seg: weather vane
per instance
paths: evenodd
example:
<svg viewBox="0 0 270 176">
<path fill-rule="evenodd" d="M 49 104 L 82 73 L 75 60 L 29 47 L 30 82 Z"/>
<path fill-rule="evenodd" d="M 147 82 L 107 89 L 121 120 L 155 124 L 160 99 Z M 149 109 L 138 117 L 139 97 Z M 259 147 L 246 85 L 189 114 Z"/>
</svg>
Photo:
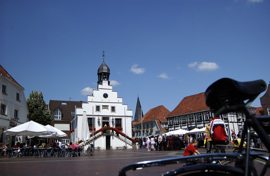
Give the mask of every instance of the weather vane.
<svg viewBox="0 0 270 176">
<path fill-rule="evenodd" d="M 102 54 L 103 58 L 103 63 L 104 61 L 105 55 L 103 50 Z"/>
</svg>

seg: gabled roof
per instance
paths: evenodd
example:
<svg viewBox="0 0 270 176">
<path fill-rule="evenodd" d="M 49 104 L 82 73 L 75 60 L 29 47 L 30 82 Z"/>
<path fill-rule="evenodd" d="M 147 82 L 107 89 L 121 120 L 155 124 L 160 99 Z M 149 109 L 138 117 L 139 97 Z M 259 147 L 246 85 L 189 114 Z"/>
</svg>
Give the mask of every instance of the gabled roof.
<svg viewBox="0 0 270 176">
<path fill-rule="evenodd" d="M 205 100 L 205 92 L 201 93 L 185 97 L 177 106 L 167 117 L 172 117 L 174 116 L 186 114 L 198 112 L 210 110 L 210 108 L 206 105 Z"/>
<path fill-rule="evenodd" d="M 77 108 L 81 108 L 83 102 L 81 101 L 68 101 L 54 100 L 50 100 L 49 103 L 49 110 L 50 110 L 52 115 L 53 115 L 55 110 L 60 109 L 62 112 L 62 117 L 61 121 L 53 121 L 56 122 L 64 122 L 64 121 L 69 123 L 74 117 L 75 116 L 71 113 L 74 112 L 75 112 L 75 105 Z"/>
<path fill-rule="evenodd" d="M 0 75 L 3 75 L 4 76 L 12 82 L 19 86 L 20 88 L 25 89 L 10 75 L 2 66 L 1 64 L 0 67 Z"/>
<path fill-rule="evenodd" d="M 141 123 L 141 121 L 142 120 L 143 120 L 142 122 L 145 123 L 155 121 L 157 120 L 161 122 L 167 122 L 167 119 L 165 118 L 170 112 L 169 110 L 162 105 L 159 106 L 151 109 L 150 109 L 142 119 L 140 120 L 136 123 L 133 123 L 136 125 Z"/>
</svg>

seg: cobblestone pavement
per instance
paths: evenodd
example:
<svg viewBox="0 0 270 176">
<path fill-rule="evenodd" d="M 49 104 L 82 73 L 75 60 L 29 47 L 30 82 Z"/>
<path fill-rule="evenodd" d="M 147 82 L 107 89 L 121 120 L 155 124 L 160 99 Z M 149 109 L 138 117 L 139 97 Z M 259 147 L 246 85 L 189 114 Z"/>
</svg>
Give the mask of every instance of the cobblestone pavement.
<svg viewBox="0 0 270 176">
<path fill-rule="evenodd" d="M 134 162 L 157 159 L 182 156 L 183 154 L 183 150 L 175 151 L 152 151 L 150 152 L 145 149 L 138 150 L 117 150 L 95 151 L 95 156 L 67 157 L 61 157 L 43 158 L 33 157 L 11 158 L 0 158 L 0 176 L 12 176 L 16 175 L 29 176 L 33 175 L 37 176 L 58 175 L 58 176 L 63 175 L 67 176 L 72 175 L 72 176 L 81 175 L 111 175 L 113 176 L 118 174 L 122 167 Z M 131 171 L 131 175 L 139 175 L 143 174 L 140 171 L 136 172 Z M 157 175 L 156 173 L 151 175 Z"/>
<path fill-rule="evenodd" d="M 74 176 L 78 175 L 82 176 L 87 175 L 105 175 L 116 176 L 122 168 L 128 164 L 135 162 L 151 160 L 156 159 L 161 159 L 173 157 L 183 156 L 184 150 L 172 151 L 152 151 L 150 152 L 145 149 L 138 150 L 117 150 L 95 151 L 95 156 L 67 157 L 61 157 L 43 158 L 33 157 L 11 158 L 0 158 L 0 176 L 12 176 L 16 175 L 29 176 L 35 175 L 36 176 L 46 176 L 50 175 L 57 176 L 63 175 L 67 176 L 71 175 Z M 160 175 L 160 173 L 164 173 L 175 169 L 180 166 L 179 164 L 177 165 L 171 165 L 164 167 L 157 167 L 144 169 L 141 171 L 132 171 L 128 172 L 128 175 Z M 205 153 L 205 148 L 198 149 L 201 153 Z"/>
</svg>

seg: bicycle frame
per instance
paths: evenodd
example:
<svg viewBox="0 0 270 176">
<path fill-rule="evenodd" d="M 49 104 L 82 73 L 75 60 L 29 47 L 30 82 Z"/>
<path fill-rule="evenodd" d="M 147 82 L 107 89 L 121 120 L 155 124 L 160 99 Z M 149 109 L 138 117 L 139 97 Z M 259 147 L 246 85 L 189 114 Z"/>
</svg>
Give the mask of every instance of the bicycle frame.
<svg viewBox="0 0 270 176">
<path fill-rule="evenodd" d="M 213 153 L 209 154 L 193 155 L 190 156 L 178 157 L 162 159 L 147 161 L 138 162 L 132 163 L 128 165 L 121 169 L 119 176 L 126 176 L 126 172 L 129 170 L 140 170 L 144 168 L 149 167 L 163 166 L 171 164 L 175 164 L 191 162 L 195 162 L 210 163 L 214 161 L 221 160 L 236 160 L 238 156 L 238 154 L 236 153 L 231 153 L 227 154 L 223 153 Z"/>
<path fill-rule="evenodd" d="M 212 164 L 213 162 L 222 161 L 229 161 L 234 162 L 242 158 L 244 158 L 245 154 L 246 153 L 241 153 L 233 152 L 231 153 L 211 153 L 207 154 L 195 155 L 179 157 L 170 158 L 153 160 L 149 161 L 145 161 L 132 163 L 122 168 L 119 173 L 119 176 L 126 176 L 126 172 L 130 170 L 140 170 L 149 167 L 165 166 L 166 165 L 183 163 L 192 162 L 196 162 L 201 165 L 196 169 L 201 170 L 208 169 L 204 166 L 208 166 L 212 165 L 212 167 L 218 166 L 216 164 Z M 235 169 L 235 167 L 233 166 L 229 166 L 223 165 L 223 167 L 218 169 L 229 170 L 233 170 L 235 174 L 236 173 L 241 175 L 245 174 L 243 170 Z M 270 159 L 266 156 L 257 152 L 250 152 L 249 157 L 257 158 L 261 158 L 265 160 L 266 160 Z M 178 174 L 185 172 L 189 169 L 193 169 L 191 168 L 195 166 L 193 165 L 189 165 L 191 166 L 184 166 L 178 169 L 176 169 Z M 175 169 L 174 171 L 164 174 L 164 176 L 173 175 L 175 175 Z M 180 169 L 183 168 L 185 169 Z"/>
<path fill-rule="evenodd" d="M 263 125 L 259 122 L 262 121 L 270 121 L 270 116 L 259 116 L 253 115 L 249 112 L 247 108 L 244 108 L 243 111 L 246 117 L 246 120 L 244 124 L 244 129 L 241 138 L 241 142 L 240 144 L 238 153 L 242 153 L 243 151 L 243 146 L 246 136 L 246 150 L 245 171 L 245 175 L 248 175 L 249 173 L 249 167 L 247 167 L 249 162 L 250 148 L 251 141 L 250 136 L 251 135 L 250 131 L 250 127 L 252 127 L 254 130 L 256 132 L 267 149 L 269 154 L 270 148 L 270 140 L 268 136 L 268 135 L 264 129 Z M 265 168 L 262 173 L 263 174 L 265 174 L 267 167 L 269 167 L 269 164 L 267 164 L 266 166 L 265 164 Z"/>
<path fill-rule="evenodd" d="M 130 164 L 121 169 L 119 176 L 126 176 L 126 172 L 129 170 L 136 170 L 148 167 L 162 166 L 171 164 L 186 163 L 191 161 L 195 161 L 200 164 L 185 166 L 165 174 L 166 176 L 184 173 L 191 171 L 205 170 L 226 171 L 230 173 L 249 176 L 251 172 L 257 176 L 257 172 L 252 165 L 250 167 L 250 162 L 257 158 L 265 161 L 261 175 L 265 174 L 267 169 L 270 165 L 269 156 L 264 155 L 250 150 L 251 138 L 251 127 L 256 132 L 267 149 L 268 153 L 270 152 L 270 139 L 268 136 L 267 131 L 270 133 L 270 129 L 266 131 L 262 123 L 265 122 L 270 122 L 270 116 L 260 116 L 252 115 L 250 111 L 248 110 L 247 105 L 251 102 L 262 92 L 266 89 L 266 85 L 264 81 L 260 80 L 249 82 L 238 82 L 231 79 L 225 78 L 219 80 L 207 88 L 206 93 L 206 103 L 214 112 L 215 116 L 229 112 L 241 112 L 245 115 L 246 119 L 244 123 L 244 127 L 241 138 L 241 142 L 239 146 L 239 151 L 234 153 L 215 153 L 180 157 L 138 162 Z M 216 162 L 221 160 L 235 162 L 235 167 L 224 165 L 217 165 Z M 243 146 L 245 140 L 246 142 L 246 151 L 243 151 Z M 245 103 L 243 102 L 249 100 Z"/>
<path fill-rule="evenodd" d="M 266 132 L 260 122 L 263 121 L 270 121 L 270 116 L 256 116 L 251 114 L 247 109 L 248 108 L 243 108 L 243 112 L 246 116 L 246 120 L 244 124 L 244 128 L 241 139 L 241 143 L 239 146 L 239 151 L 231 153 L 215 153 L 196 155 L 181 157 L 170 158 L 164 159 L 155 160 L 132 163 L 128 165 L 121 169 L 119 176 L 126 176 L 126 172 L 130 170 L 139 170 L 144 168 L 149 167 L 163 166 L 171 164 L 186 163 L 191 161 L 195 161 L 199 163 L 211 163 L 207 166 L 220 167 L 219 170 L 223 169 L 226 170 L 230 170 L 241 175 L 246 174 L 244 175 L 249 175 L 249 166 L 250 158 L 261 158 L 269 161 L 269 157 L 254 151 L 250 151 L 250 142 L 251 144 L 250 135 L 250 127 L 252 127 L 258 134 L 268 151 L 269 152 L 270 145 L 270 141 Z M 222 160 L 236 162 L 240 163 L 245 169 L 244 171 L 236 170 L 231 166 L 218 166 L 215 164 L 211 164 L 214 161 L 220 161 Z M 189 168 L 194 169 L 195 167 L 191 165 L 182 169 L 180 168 L 176 170 L 163 175 L 175 175 L 175 173 L 179 173 L 186 172 Z M 265 165 L 261 175 L 264 175 L 269 164 Z M 243 145 L 246 137 L 246 143 L 247 143 L 246 147 L 246 151 L 243 151 Z M 206 166 L 201 165 L 202 166 L 195 166 L 203 170 Z M 239 168 L 239 163 L 238 166 Z"/>
</svg>

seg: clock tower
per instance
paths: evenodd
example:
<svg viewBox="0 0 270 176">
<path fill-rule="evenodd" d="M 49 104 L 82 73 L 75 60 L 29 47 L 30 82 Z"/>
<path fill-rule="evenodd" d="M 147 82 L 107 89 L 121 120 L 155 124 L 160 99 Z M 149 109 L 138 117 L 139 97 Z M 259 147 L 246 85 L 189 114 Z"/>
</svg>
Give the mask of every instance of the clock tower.
<svg viewBox="0 0 270 176">
<path fill-rule="evenodd" d="M 110 68 L 105 64 L 104 59 L 104 51 L 103 54 L 103 63 L 99 67 L 97 72 L 98 78 L 97 85 L 97 89 L 93 89 L 92 95 L 87 95 L 87 102 L 82 103 L 82 107 L 76 107 L 75 114 L 76 114 L 71 124 L 72 129 L 74 129 L 74 133 L 71 134 L 71 142 L 75 142 L 81 140 L 86 142 L 80 145 L 88 146 L 90 143 L 94 143 L 94 146 L 103 150 L 117 149 L 119 147 L 124 147 L 128 149 L 132 149 L 132 144 L 133 142 L 130 137 L 132 136 L 132 128 L 131 124 L 132 116 L 132 110 L 129 110 L 126 104 L 123 104 L 123 99 L 119 97 L 117 92 L 112 90 L 112 86 L 109 79 L 110 73 Z M 89 133 L 93 134 L 90 137 Z"/>
<path fill-rule="evenodd" d="M 108 85 L 110 85 L 109 77 L 110 75 L 110 69 L 106 64 L 104 61 L 104 56 L 105 58 L 104 52 L 104 50 L 102 54 L 103 56 L 103 62 L 100 66 L 97 72 L 98 78 L 98 85 L 102 85 L 103 83 L 103 81 L 108 81 Z"/>
</svg>

